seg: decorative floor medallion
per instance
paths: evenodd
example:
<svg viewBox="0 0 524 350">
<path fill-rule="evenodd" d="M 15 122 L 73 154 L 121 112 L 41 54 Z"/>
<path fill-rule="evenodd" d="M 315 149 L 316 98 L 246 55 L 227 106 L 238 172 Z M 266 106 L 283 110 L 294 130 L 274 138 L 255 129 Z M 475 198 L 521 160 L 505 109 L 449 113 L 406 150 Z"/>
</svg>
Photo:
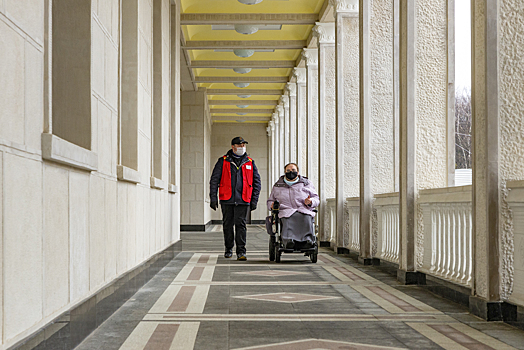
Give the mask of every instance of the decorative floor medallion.
<svg viewBox="0 0 524 350">
<path fill-rule="evenodd" d="M 249 347 L 236 349 L 237 350 L 261 350 L 265 349 L 280 350 L 356 350 L 399 350 L 402 348 L 388 347 L 373 345 L 353 343 L 329 340 L 311 339 L 307 339 L 305 340 L 279 343 L 260 346 Z"/>
<path fill-rule="evenodd" d="M 306 294 L 296 293 L 287 293 L 284 292 L 280 293 L 260 294 L 256 295 L 238 296 L 234 298 L 248 299 L 252 300 L 267 301 L 288 303 L 307 302 L 317 301 L 321 301 L 333 299 L 338 299 L 342 297 L 327 296 Z"/>
<path fill-rule="evenodd" d="M 270 270 L 263 270 L 261 271 L 257 271 L 239 272 L 235 272 L 235 274 L 246 275 L 260 276 L 269 277 L 278 277 L 295 275 L 299 275 L 306 274 L 305 272 L 290 271 Z"/>
</svg>

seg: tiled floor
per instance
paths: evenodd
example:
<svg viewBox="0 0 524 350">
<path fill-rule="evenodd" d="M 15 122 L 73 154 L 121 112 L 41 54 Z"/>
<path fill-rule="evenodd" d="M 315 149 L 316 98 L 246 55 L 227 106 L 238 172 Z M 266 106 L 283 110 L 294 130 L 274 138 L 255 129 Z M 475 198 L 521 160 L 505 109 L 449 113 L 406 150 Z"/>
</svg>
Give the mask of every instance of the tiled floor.
<svg viewBox="0 0 524 350">
<path fill-rule="evenodd" d="M 347 258 L 337 256 L 329 249 L 321 249 L 318 264 L 313 264 L 305 256 L 285 254 L 281 265 L 268 261 L 267 246 L 267 235 L 262 227 L 253 226 L 248 229 L 248 261 L 244 262 L 223 258 L 222 236 L 219 227 L 210 232 L 183 233 L 183 251 L 118 311 L 80 345 L 77 350 L 112 349 L 134 350 L 209 349 L 413 349 L 524 349 L 524 332 L 502 323 L 488 323 L 469 314 L 466 308 L 440 298 L 419 287 L 399 285 L 394 277 L 373 267 L 364 267 Z"/>
</svg>

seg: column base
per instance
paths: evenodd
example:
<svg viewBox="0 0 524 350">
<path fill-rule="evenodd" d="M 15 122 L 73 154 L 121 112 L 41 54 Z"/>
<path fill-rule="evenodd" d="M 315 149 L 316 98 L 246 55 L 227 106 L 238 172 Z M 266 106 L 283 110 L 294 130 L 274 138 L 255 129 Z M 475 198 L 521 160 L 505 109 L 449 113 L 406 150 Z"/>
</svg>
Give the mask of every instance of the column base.
<svg viewBox="0 0 524 350">
<path fill-rule="evenodd" d="M 350 250 L 348 248 L 342 247 L 337 247 L 336 250 L 337 254 L 343 254 L 341 255 L 345 254 L 348 255 L 350 254 Z"/>
<path fill-rule="evenodd" d="M 380 259 L 376 258 L 363 258 L 359 256 L 358 259 L 358 263 L 365 266 L 380 266 Z"/>
<path fill-rule="evenodd" d="M 331 242 L 329 241 L 319 241 L 319 247 L 323 247 L 330 248 L 331 246 Z"/>
<path fill-rule="evenodd" d="M 517 306 L 502 301 L 490 302 L 480 297 L 476 296 L 470 296 L 469 301 L 469 309 L 471 313 L 487 321 L 495 321 L 516 322 L 518 317 L 518 310 Z"/>
<path fill-rule="evenodd" d="M 426 285 L 426 274 L 425 274 L 421 272 L 409 271 L 405 271 L 401 269 L 397 269 L 397 280 L 401 283 L 405 285 Z"/>
</svg>

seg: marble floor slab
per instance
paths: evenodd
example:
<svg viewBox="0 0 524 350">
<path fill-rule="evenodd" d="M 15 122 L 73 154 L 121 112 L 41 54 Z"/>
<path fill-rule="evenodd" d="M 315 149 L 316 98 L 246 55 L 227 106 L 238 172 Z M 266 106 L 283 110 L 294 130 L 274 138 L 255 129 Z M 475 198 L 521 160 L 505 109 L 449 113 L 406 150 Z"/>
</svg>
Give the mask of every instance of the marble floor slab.
<svg viewBox="0 0 524 350">
<path fill-rule="evenodd" d="M 391 276 L 367 266 L 363 266 L 326 248 L 320 248 L 318 264 L 312 264 L 308 257 L 298 254 L 284 254 L 280 264 L 268 260 L 268 237 L 263 226 L 250 226 L 248 230 L 247 261 L 223 258 L 223 240 L 220 226 L 213 226 L 205 232 L 186 232 L 182 234 L 183 252 L 176 257 L 112 316 L 75 349 L 82 350 L 110 350 L 235 349 L 239 350 L 256 349 L 294 350 L 345 349 L 472 349 L 489 350 L 524 349 L 524 332 L 504 323 L 488 323 L 472 315 L 462 306 L 441 298 L 418 286 L 403 287 Z"/>
</svg>

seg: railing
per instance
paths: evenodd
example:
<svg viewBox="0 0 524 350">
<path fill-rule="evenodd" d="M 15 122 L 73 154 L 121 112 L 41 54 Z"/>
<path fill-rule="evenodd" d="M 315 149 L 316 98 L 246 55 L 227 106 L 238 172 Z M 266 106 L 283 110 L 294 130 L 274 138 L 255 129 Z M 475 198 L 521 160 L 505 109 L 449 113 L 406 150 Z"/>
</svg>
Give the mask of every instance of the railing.
<svg viewBox="0 0 524 350">
<path fill-rule="evenodd" d="M 325 214 L 324 219 L 325 220 L 324 229 L 325 230 L 324 235 L 328 241 L 332 243 L 336 243 L 336 199 L 334 198 L 327 199 Z"/>
<path fill-rule="evenodd" d="M 353 197 L 348 199 L 347 197 L 345 205 L 346 221 L 344 232 L 344 246 L 351 250 L 356 251 L 360 251 L 360 232 L 359 228 L 360 222 L 360 199 L 357 197 Z"/>
<path fill-rule="evenodd" d="M 381 194 L 375 196 L 374 208 L 377 210 L 377 229 L 378 233 L 377 240 L 377 257 L 381 259 L 396 263 L 399 263 L 399 193 L 390 193 L 388 194 Z"/>
<path fill-rule="evenodd" d="M 514 245 L 515 245 L 513 261 L 514 270 L 513 283 L 513 291 L 509 298 L 510 300 L 518 305 L 524 305 L 524 181 L 512 181 L 507 183 L 507 186 L 509 190 L 507 201 L 513 217 L 513 221 Z"/>
<path fill-rule="evenodd" d="M 420 192 L 419 203 L 423 214 L 424 234 L 423 263 L 420 271 L 463 285 L 471 286 L 472 278 L 472 226 L 471 203 L 471 186 L 463 186 L 438 189 L 424 190 Z"/>
</svg>

